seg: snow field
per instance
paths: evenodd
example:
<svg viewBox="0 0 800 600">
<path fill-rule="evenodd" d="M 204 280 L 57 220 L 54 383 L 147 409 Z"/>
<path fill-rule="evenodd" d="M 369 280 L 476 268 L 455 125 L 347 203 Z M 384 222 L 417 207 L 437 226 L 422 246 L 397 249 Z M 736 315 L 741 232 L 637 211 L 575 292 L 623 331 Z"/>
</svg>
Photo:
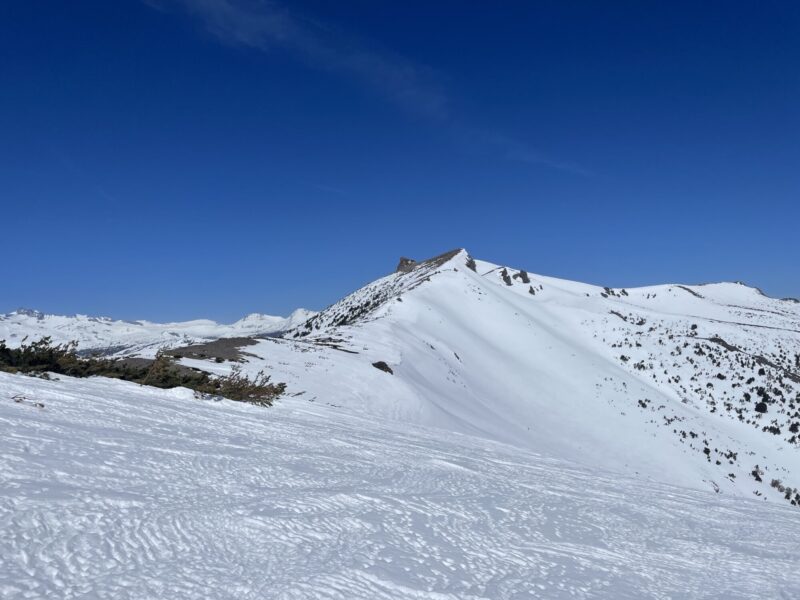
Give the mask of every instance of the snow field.
<svg viewBox="0 0 800 600">
<path fill-rule="evenodd" d="M 288 399 L 274 409 L 196 400 L 188 390 L 157 390 L 105 379 L 45 381 L 0 373 L 0 489 L 0 595 L 4 598 L 213 598 L 447 599 L 576 598 L 792 598 L 800 595 L 796 566 L 800 561 L 796 509 L 776 503 L 719 496 L 712 493 L 662 485 L 565 462 L 479 438 L 357 415 L 349 411 Z"/>
</svg>

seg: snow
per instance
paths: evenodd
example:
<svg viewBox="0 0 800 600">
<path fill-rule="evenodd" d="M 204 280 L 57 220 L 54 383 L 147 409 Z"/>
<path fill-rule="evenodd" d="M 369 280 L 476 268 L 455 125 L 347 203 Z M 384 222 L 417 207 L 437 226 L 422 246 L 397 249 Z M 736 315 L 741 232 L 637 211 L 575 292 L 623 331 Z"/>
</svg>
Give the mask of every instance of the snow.
<svg viewBox="0 0 800 600">
<path fill-rule="evenodd" d="M 0 373 L 0 416 L 5 434 L 0 442 L 0 524 L 0 595 L 4 598 L 237 598 L 423 599 L 590 598 L 787 598 L 800 596 L 796 567 L 800 558 L 796 509 L 784 504 L 737 498 L 645 481 L 478 438 L 289 399 L 270 410 L 235 403 L 199 401 L 187 390 L 160 390 L 104 379 L 46 381 Z"/>
<path fill-rule="evenodd" d="M 204 321 L 162 325 L 20 312 L 0 316 L 0 334 L 14 343 L 44 335 L 121 355 L 151 356 L 156 349 L 225 337 L 258 336 L 239 363 L 183 357 L 182 364 L 222 375 L 237 366 L 287 384 L 287 392 L 273 409 L 197 399 L 187 390 L 160 390 L 104 379 L 46 381 L 0 373 L 0 417 L 5 435 L 0 441 L 0 596 L 14 598 L 582 598 L 709 598 L 800 597 L 798 524 L 800 489 L 800 303 L 770 298 L 744 284 L 668 285 L 615 289 L 563 280 L 477 260 L 461 249 L 421 263 L 410 271 L 383 276 L 317 314 L 299 310 L 287 320 L 254 314 L 230 326 Z M 391 375 L 372 366 L 380 360 L 392 367 Z"/>
<path fill-rule="evenodd" d="M 120 356 L 134 355 L 152 357 L 159 348 L 182 346 L 227 337 L 253 336 L 271 334 L 292 328 L 302 323 L 316 313 L 299 308 L 286 318 L 254 313 L 232 324 L 220 324 L 210 320 L 197 320 L 173 323 L 154 323 L 142 320 L 136 321 L 113 320 L 105 317 L 50 315 L 27 309 L 21 309 L 10 313 L 0 315 L 0 340 L 5 340 L 10 347 L 16 347 L 25 340 L 32 341 L 47 336 L 51 337 L 54 343 L 78 342 L 78 350 L 86 352 L 98 351 L 104 354 Z"/>
<path fill-rule="evenodd" d="M 768 298 L 741 283 L 698 286 L 663 285 L 622 291 L 529 274 L 529 284 L 511 276 L 511 287 L 503 283 L 501 266 L 477 260 L 475 272 L 466 267 L 467 253 L 462 251 L 405 273 L 383 277 L 330 307 L 283 339 L 264 340 L 246 350 L 253 355 L 246 366 L 250 373 L 263 369 L 304 399 L 379 417 L 479 436 L 584 464 L 663 482 L 741 496 L 784 502 L 784 494 L 770 485 L 773 478 L 793 488 L 800 488 L 800 438 L 791 432 L 792 423 L 800 423 L 800 378 L 800 364 L 800 307 L 794 303 Z M 768 413 L 762 415 L 754 411 L 759 386 L 773 395 Z M 371 366 L 376 361 L 386 361 L 395 373 L 391 376 Z M 731 352 L 712 340 L 717 337 L 743 351 Z M 764 472 L 760 483 L 751 474 L 756 468 Z M 761 364 L 759 356 L 770 360 L 773 366 Z M 779 433 L 764 430 L 773 425 Z M 519 270 L 507 267 L 510 276 Z"/>
</svg>

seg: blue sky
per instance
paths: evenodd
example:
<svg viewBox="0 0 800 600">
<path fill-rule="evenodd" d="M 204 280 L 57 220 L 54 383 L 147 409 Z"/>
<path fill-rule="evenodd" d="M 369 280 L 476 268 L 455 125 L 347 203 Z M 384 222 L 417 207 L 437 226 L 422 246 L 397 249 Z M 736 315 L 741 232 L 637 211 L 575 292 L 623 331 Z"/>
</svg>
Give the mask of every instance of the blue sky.
<svg viewBox="0 0 800 600">
<path fill-rule="evenodd" d="M 454 2 L 183 0 L 40 2 L 12 0 L 0 4 L 0 220 L 6 260 L 0 261 L 0 312 L 25 305 L 49 312 L 166 320 L 207 317 L 230 322 L 251 311 L 283 314 L 298 306 L 318 309 L 393 268 L 400 254 L 421 258 L 463 245 L 479 258 L 524 267 L 533 272 L 613 286 L 742 279 L 775 296 L 800 296 L 800 5 L 794 2 Z"/>
</svg>

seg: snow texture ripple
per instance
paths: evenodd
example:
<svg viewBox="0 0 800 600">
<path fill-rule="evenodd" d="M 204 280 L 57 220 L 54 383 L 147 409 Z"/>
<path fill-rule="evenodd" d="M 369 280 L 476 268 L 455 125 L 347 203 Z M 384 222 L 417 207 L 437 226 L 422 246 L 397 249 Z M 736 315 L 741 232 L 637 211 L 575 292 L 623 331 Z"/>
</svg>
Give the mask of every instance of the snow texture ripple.
<svg viewBox="0 0 800 600">
<path fill-rule="evenodd" d="M 234 403 L 199 401 L 186 390 L 163 391 L 105 379 L 45 381 L 0 373 L 0 594 L 1 598 L 122 599 L 208 598 L 213 599 L 317 599 L 724 598 L 800 598 L 798 512 L 793 506 L 665 485 L 592 469 L 476 437 L 392 422 L 298 401 L 267 410 Z"/>
</svg>

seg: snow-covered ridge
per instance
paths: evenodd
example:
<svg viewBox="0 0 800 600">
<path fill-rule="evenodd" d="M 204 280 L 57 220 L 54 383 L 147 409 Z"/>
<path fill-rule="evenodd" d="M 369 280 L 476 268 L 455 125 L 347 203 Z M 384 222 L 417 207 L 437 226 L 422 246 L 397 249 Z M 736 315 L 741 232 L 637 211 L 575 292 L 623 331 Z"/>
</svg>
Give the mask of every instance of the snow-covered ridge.
<svg viewBox="0 0 800 600">
<path fill-rule="evenodd" d="M 342 299 L 283 337 L 248 347 L 251 370 L 266 368 L 275 380 L 288 382 L 290 393 L 348 410 L 482 436 L 575 461 L 664 481 L 726 493 L 800 503 L 800 305 L 765 296 L 756 289 L 737 283 L 694 285 L 673 284 L 622 289 L 583 284 L 472 259 L 466 250 L 458 250 L 383 277 Z M 374 368 L 372 363 L 386 363 L 392 374 Z"/>
<path fill-rule="evenodd" d="M 800 504 L 800 304 L 771 298 L 738 282 L 697 285 L 672 284 L 624 289 L 584 284 L 474 259 L 460 248 L 423 262 L 403 261 L 397 271 L 362 287 L 314 316 L 297 312 L 289 322 L 254 315 L 227 327 L 204 321 L 165 325 L 18 314 L 28 332 L 39 327 L 57 340 L 89 338 L 86 345 L 125 339 L 122 352 L 146 355 L 159 345 L 178 346 L 219 337 L 250 336 L 281 329 L 283 336 L 260 339 L 247 347 L 244 370 L 252 375 L 262 370 L 287 386 L 286 404 L 313 402 L 343 411 L 475 435 L 579 463 L 664 482 L 736 495 Z M 206 357 L 183 356 L 184 365 L 224 374 L 231 365 Z M 11 321 L 0 319 L 0 336 Z M 58 328 L 60 318 L 70 327 Z"/>
<path fill-rule="evenodd" d="M 277 405 L 269 410 L 226 402 L 203 402 L 184 389 L 162 390 L 103 378 L 43 380 L 0 372 L 0 418 L 9 434 L 0 437 L 0 481 L 11 482 L 0 498 L 0 595 L 4 597 L 413 598 L 436 600 L 470 598 L 713 598 L 799 597 L 796 569 L 800 545 L 792 536 L 800 511 L 800 303 L 770 298 L 742 284 L 666 285 L 624 289 L 582 284 L 474 259 L 463 249 L 418 263 L 404 261 L 398 271 L 363 287 L 316 315 L 297 313 L 282 335 L 250 339 L 240 365 L 247 375 L 264 371 L 289 387 Z M 252 316 L 227 327 L 207 321 L 162 325 L 20 312 L 0 318 L 0 327 L 66 333 L 53 339 L 130 340 L 144 330 L 146 346 L 127 345 L 123 352 L 148 354 L 159 344 L 244 335 L 278 325 L 274 317 Z M 180 352 L 183 364 L 223 375 L 233 367 L 224 358 Z"/>
<path fill-rule="evenodd" d="M 411 261 L 413 265 L 403 265 L 403 259 L 395 273 L 381 278 L 363 287 L 314 315 L 290 333 L 292 337 L 302 337 L 327 328 L 349 325 L 366 320 L 381 307 L 392 300 L 396 300 L 405 292 L 409 291 L 430 280 L 431 275 L 435 274 L 441 267 L 451 261 L 456 263 L 470 258 L 465 249 L 456 249 L 418 263 Z"/>
<path fill-rule="evenodd" d="M 45 314 L 31 309 L 19 309 L 13 312 L 0 315 L 0 339 L 5 339 L 9 346 L 17 346 L 24 340 L 30 341 L 48 336 L 58 343 L 77 341 L 79 351 L 89 353 L 99 352 L 110 355 L 152 355 L 158 348 L 182 346 L 227 337 L 255 336 L 273 334 L 293 328 L 316 313 L 303 309 L 297 309 L 287 317 L 282 317 L 253 313 L 231 324 L 222 324 L 209 320 L 198 320 L 168 323 L 155 323 L 144 320 L 130 321 L 82 315 L 65 316 Z"/>
</svg>

